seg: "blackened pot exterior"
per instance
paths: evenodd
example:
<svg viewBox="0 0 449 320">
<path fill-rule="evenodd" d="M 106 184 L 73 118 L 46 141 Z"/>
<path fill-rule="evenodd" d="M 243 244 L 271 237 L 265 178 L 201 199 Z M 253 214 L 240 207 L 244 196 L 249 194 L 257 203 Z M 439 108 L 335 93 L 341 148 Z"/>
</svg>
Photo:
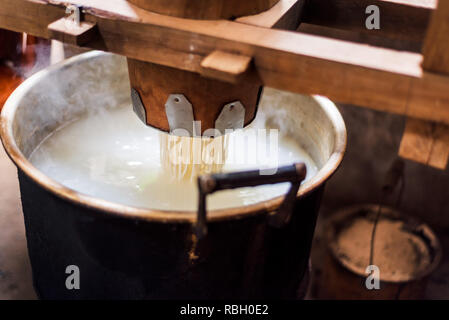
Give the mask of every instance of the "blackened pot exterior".
<svg viewBox="0 0 449 320">
<path fill-rule="evenodd" d="M 294 214 L 289 224 L 280 230 L 268 227 L 266 213 L 240 219 L 210 223 L 208 236 L 195 245 L 192 236 L 192 225 L 188 223 L 169 223 L 134 220 L 116 216 L 78 205 L 54 195 L 38 185 L 19 170 L 19 179 L 30 259 L 32 265 L 34 284 L 38 296 L 43 299 L 166 299 L 187 298 L 212 299 L 231 298 L 235 299 L 250 298 L 296 299 L 299 285 L 307 268 L 312 238 L 322 193 L 324 186 L 296 201 Z M 80 271 L 80 289 L 67 290 L 66 279 L 71 275 L 66 273 L 66 267 L 76 265 Z"/>
<path fill-rule="evenodd" d="M 256 118 L 265 119 L 265 124 L 294 139 L 311 155 L 319 170 L 315 175 L 301 185 L 297 194 L 292 218 L 283 229 L 268 227 L 267 215 L 275 213 L 283 201 L 282 197 L 234 208 L 207 211 L 208 235 L 197 242 L 192 225 L 197 221 L 196 211 L 166 211 L 128 206 L 94 197 L 69 188 L 52 179 L 33 166 L 27 158 L 39 143 L 60 126 L 99 109 L 112 109 L 125 104 L 131 105 L 129 82 L 125 58 L 101 52 L 88 52 L 47 68 L 24 81 L 7 100 L 1 114 L 0 133 L 5 150 L 18 168 L 21 193 L 28 245 L 35 287 L 40 299 L 100 299 L 258 298 L 296 299 L 302 278 L 307 269 L 312 237 L 324 184 L 337 169 L 342 160 L 346 144 L 346 129 L 342 118 L 335 105 L 325 97 L 297 95 L 265 87 Z M 76 269 L 80 272 L 80 289 L 68 289 Z"/>
</svg>

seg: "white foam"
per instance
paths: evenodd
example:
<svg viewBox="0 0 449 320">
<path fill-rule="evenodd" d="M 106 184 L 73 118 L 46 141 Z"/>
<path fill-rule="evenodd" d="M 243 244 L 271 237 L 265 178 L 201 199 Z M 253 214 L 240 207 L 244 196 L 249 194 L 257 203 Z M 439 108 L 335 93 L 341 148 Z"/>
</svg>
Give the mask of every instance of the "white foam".
<svg viewBox="0 0 449 320">
<path fill-rule="evenodd" d="M 41 143 L 31 155 L 30 160 L 39 170 L 60 183 L 79 192 L 114 202 L 132 206 L 164 210 L 197 210 L 197 192 L 196 181 L 178 181 L 170 177 L 161 167 L 159 131 L 143 125 L 133 112 L 130 105 L 113 111 L 93 114 L 73 122 L 57 130 Z M 255 203 L 273 198 L 287 192 L 289 183 L 269 185 L 252 188 L 244 188 L 217 192 L 208 198 L 208 209 L 214 209 L 236 207 Z M 317 173 L 317 167 L 308 154 L 290 138 L 280 136 L 278 147 L 279 165 L 302 161 L 306 163 L 308 171 L 307 180 Z M 223 170 L 227 172 L 253 168 L 258 166 L 233 163 L 224 165 Z M 233 153 L 256 152 L 257 144 L 251 144 L 229 152 L 230 157 Z"/>
</svg>

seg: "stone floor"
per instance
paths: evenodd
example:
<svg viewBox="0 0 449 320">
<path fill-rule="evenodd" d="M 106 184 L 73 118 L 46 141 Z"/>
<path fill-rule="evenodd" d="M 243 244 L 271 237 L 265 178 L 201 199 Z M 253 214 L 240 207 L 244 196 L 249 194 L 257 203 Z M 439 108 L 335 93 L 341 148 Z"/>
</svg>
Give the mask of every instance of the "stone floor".
<svg viewBox="0 0 449 320">
<path fill-rule="evenodd" d="M 3 147 L 0 147 L 0 299 L 35 299 L 36 297 L 32 285 L 31 270 L 26 244 L 24 223 L 21 208 L 18 182 L 16 169 L 5 153 Z"/>
</svg>

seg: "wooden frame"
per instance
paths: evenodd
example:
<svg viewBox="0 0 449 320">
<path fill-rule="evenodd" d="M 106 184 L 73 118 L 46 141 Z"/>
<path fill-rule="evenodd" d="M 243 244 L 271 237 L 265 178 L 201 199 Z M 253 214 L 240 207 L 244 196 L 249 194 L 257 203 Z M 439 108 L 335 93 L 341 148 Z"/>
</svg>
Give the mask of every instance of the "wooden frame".
<svg viewBox="0 0 449 320">
<path fill-rule="evenodd" d="M 333 100 L 449 125 L 449 84 L 448 25 L 449 5 L 443 0 L 436 11 L 436 0 L 282 0 L 270 10 L 255 16 L 239 18 L 234 21 L 223 20 L 211 21 L 190 20 L 159 15 L 138 8 L 123 0 L 72 0 L 71 3 L 82 5 L 86 22 L 95 27 L 96 36 L 89 35 L 85 46 L 121 54 L 132 58 L 201 73 L 206 76 L 234 82 L 250 79 L 275 88 L 301 93 L 326 95 Z M 22 31 L 41 37 L 56 36 L 47 26 L 65 16 L 66 1 L 54 0 L 0 0 L 0 28 Z M 321 35 L 281 30 L 275 28 L 286 28 L 295 30 L 301 21 L 340 32 L 350 32 L 368 37 L 372 36 L 395 42 L 394 49 L 357 42 L 331 38 L 332 34 Z M 231 59 L 237 61 L 251 60 L 251 68 L 244 69 L 245 76 L 233 74 L 226 75 L 226 71 L 214 72 L 204 66 L 203 60 L 210 54 L 219 51 L 243 57 Z M 381 9 L 382 26 L 380 30 L 367 30 L 364 23 L 365 9 L 368 4 L 377 4 Z M 74 44 L 81 35 L 70 35 L 59 39 L 69 39 Z M 439 68 L 439 61 L 443 61 L 443 67 Z M 397 50 L 403 48 L 410 51 Z"/>
</svg>

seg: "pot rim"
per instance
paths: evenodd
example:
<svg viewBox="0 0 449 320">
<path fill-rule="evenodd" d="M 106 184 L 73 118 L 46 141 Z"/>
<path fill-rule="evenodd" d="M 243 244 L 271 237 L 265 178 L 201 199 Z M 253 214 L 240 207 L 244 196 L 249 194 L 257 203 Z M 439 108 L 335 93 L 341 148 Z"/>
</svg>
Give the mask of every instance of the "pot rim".
<svg viewBox="0 0 449 320">
<path fill-rule="evenodd" d="M 3 107 L 0 118 L 0 134 L 3 145 L 8 155 L 17 167 L 21 170 L 32 180 L 43 188 L 61 198 L 86 207 L 105 212 L 124 218 L 132 218 L 138 220 L 167 222 L 190 223 L 196 223 L 197 211 L 177 211 L 159 210 L 136 207 L 120 204 L 90 196 L 66 187 L 45 175 L 36 168 L 31 163 L 22 153 L 15 142 L 12 127 L 18 103 L 27 92 L 31 88 L 48 74 L 81 63 L 86 60 L 110 54 L 102 51 L 91 51 L 70 58 L 39 71 L 23 82 L 8 98 Z M 330 120 L 333 126 L 335 141 L 333 150 L 329 158 L 323 166 L 314 177 L 302 184 L 296 197 L 304 196 L 326 182 L 338 168 L 343 158 L 346 149 L 347 135 L 344 121 L 335 104 L 326 97 L 313 95 L 313 99 L 317 102 Z M 240 207 L 207 211 L 207 221 L 218 221 L 226 219 L 237 219 L 275 210 L 283 200 L 284 196 L 280 196 L 254 204 Z"/>
</svg>

